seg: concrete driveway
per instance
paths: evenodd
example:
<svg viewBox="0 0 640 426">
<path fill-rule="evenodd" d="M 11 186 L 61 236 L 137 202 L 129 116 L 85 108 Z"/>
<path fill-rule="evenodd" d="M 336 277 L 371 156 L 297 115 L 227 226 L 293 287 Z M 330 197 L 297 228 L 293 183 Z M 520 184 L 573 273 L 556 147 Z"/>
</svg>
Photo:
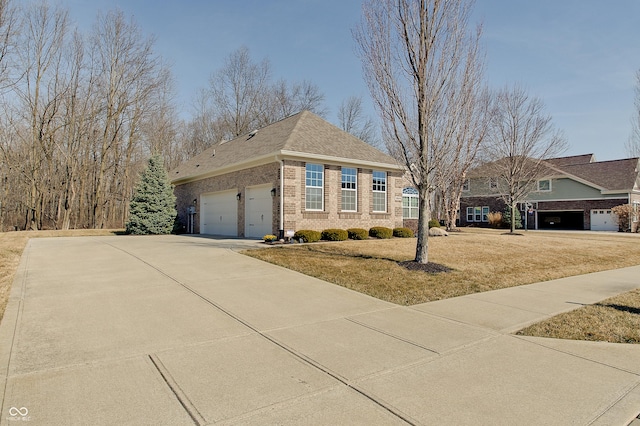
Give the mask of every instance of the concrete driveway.
<svg viewBox="0 0 640 426">
<path fill-rule="evenodd" d="M 24 252 L 0 330 L 1 424 L 124 424 L 183 425 L 196 424 L 466 424 L 627 425 L 640 411 L 640 345 L 620 345 L 519 337 L 508 333 L 532 322 L 640 286 L 640 267 L 583 276 L 407 307 L 401 307 L 241 255 L 232 249 L 257 242 L 173 236 L 32 239 Z"/>
</svg>

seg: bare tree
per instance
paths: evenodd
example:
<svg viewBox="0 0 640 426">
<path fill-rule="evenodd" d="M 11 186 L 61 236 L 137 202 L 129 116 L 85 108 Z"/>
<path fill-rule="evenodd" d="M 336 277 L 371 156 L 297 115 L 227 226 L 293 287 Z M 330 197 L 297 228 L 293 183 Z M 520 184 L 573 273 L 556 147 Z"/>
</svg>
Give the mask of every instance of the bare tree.
<svg viewBox="0 0 640 426">
<path fill-rule="evenodd" d="M 368 143 L 373 146 L 379 145 L 376 139 L 376 129 L 374 121 L 369 117 L 365 116 L 362 97 L 358 96 L 351 96 L 342 101 L 339 107 L 338 114 L 339 127 L 343 130 Z"/>
<path fill-rule="evenodd" d="M 248 48 L 242 47 L 230 55 L 226 60 L 223 67 L 212 75 L 210 79 L 210 89 L 215 110 L 222 120 L 224 126 L 229 132 L 227 137 L 232 138 L 250 131 L 261 126 L 261 118 L 267 116 L 270 86 L 271 68 L 269 62 L 265 59 L 258 63 L 252 62 Z"/>
<path fill-rule="evenodd" d="M 555 157 L 566 150 L 567 144 L 560 131 L 554 128 L 551 116 L 546 113 L 544 104 L 540 98 L 531 98 L 522 87 L 503 88 L 496 96 L 496 106 L 491 125 L 491 138 L 486 151 L 488 157 L 494 161 L 487 166 L 496 182 L 498 192 L 511 211 L 511 233 L 515 233 L 515 211 L 517 203 L 524 202 L 528 194 L 535 190 L 537 181 L 550 172 L 544 160 Z"/>
<path fill-rule="evenodd" d="M 369 89 L 383 124 L 383 137 L 390 153 L 404 164 L 419 195 L 419 215 L 415 262 L 428 263 L 428 223 L 431 215 L 432 199 L 436 185 L 436 169 L 444 166 L 446 147 L 442 146 L 443 141 L 451 141 L 451 135 L 457 127 L 457 110 L 464 97 L 455 95 L 461 91 L 465 82 L 464 75 L 472 74 L 466 68 L 475 66 L 475 56 L 468 53 L 477 50 L 481 29 L 470 35 L 467 29 L 472 2 L 460 0 L 370 0 L 363 5 L 363 20 L 354 32 Z"/>
<path fill-rule="evenodd" d="M 161 69 L 159 59 L 153 52 L 153 38 L 143 36 L 138 26 L 133 21 L 127 22 L 122 12 L 118 11 L 99 16 L 92 35 L 91 51 L 94 55 L 92 65 L 96 71 L 96 81 L 101 102 L 98 118 L 96 156 L 98 163 L 93 180 L 95 196 L 92 205 L 92 227 L 103 228 L 109 219 L 116 222 L 112 225 L 122 225 L 124 216 L 118 216 L 118 211 L 126 211 L 136 173 L 129 167 L 134 163 L 138 163 L 138 167 L 143 167 L 143 162 L 133 157 L 137 152 L 141 138 L 139 126 L 143 118 L 153 92 L 161 86 L 158 74 Z"/>
<path fill-rule="evenodd" d="M 324 96 L 317 85 L 305 80 L 301 83 L 295 83 L 289 84 L 284 80 L 280 80 L 270 88 L 271 98 L 271 104 L 267 107 L 266 116 L 261 124 L 264 125 L 269 124 L 303 110 L 309 110 L 322 117 L 326 116 L 328 110 L 323 106 Z"/>
<path fill-rule="evenodd" d="M 632 133 L 629 138 L 625 146 L 627 153 L 628 157 L 640 157 L 640 69 L 636 74 L 635 101 L 635 114 L 632 120 Z"/>
<path fill-rule="evenodd" d="M 247 48 L 243 46 L 229 55 L 222 68 L 212 74 L 207 97 L 198 96 L 199 112 L 205 113 L 197 116 L 194 123 L 197 131 L 210 130 L 215 122 L 216 136 L 229 139 L 265 126 L 302 110 L 309 110 L 321 116 L 325 116 L 327 112 L 323 104 L 325 97 L 316 85 L 306 80 L 299 83 L 290 83 L 284 80 L 279 80 L 274 85 L 271 81 L 271 64 L 266 58 L 259 62 L 253 61 Z M 223 135 L 218 134 L 221 130 Z"/>
<path fill-rule="evenodd" d="M 22 121 L 14 123 L 14 129 L 26 150 L 22 166 L 24 171 L 22 176 L 29 184 L 25 205 L 27 209 L 24 226 L 34 230 L 42 228 L 44 208 L 51 193 L 49 189 L 53 172 L 55 143 L 58 132 L 64 123 L 61 115 L 62 95 L 66 89 L 63 72 L 63 62 L 64 44 L 68 29 L 68 12 L 61 8 L 54 8 L 45 2 L 30 5 L 23 11 L 24 30 L 19 41 L 19 65 L 24 71 L 21 79 L 13 88 L 19 102 L 14 105 L 19 111 L 16 115 Z"/>
</svg>

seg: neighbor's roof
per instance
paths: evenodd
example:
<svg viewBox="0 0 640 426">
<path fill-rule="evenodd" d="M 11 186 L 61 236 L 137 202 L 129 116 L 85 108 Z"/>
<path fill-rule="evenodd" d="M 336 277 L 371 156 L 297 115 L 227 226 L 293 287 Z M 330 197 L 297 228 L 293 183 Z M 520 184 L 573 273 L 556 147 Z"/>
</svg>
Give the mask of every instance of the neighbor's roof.
<svg viewBox="0 0 640 426">
<path fill-rule="evenodd" d="M 610 191 L 622 190 L 627 191 L 637 189 L 639 158 L 631 158 L 617 160 L 577 164 L 560 167 L 560 170 L 572 176 L 575 176 Z"/>
<path fill-rule="evenodd" d="M 554 166 L 559 167 L 575 165 L 586 164 L 591 163 L 596 161 L 594 154 L 583 154 L 585 155 L 580 155 L 554 158 L 546 160 L 546 162 L 551 164 Z"/>
<path fill-rule="evenodd" d="M 220 142 L 184 163 L 169 173 L 174 184 L 202 178 L 216 173 L 242 169 L 260 163 L 274 162 L 277 158 L 293 158 L 313 161 L 342 163 L 390 169 L 402 169 L 393 158 L 308 111 L 303 111 L 255 131 L 238 137 L 232 140 Z"/>
<path fill-rule="evenodd" d="M 638 190 L 640 186 L 640 158 L 634 158 L 597 162 L 592 154 L 555 158 L 544 161 L 547 165 L 545 174 L 549 176 L 565 176 L 596 187 L 601 190 L 611 192 Z M 493 162 L 483 164 L 469 172 L 469 178 L 491 177 Z"/>
</svg>

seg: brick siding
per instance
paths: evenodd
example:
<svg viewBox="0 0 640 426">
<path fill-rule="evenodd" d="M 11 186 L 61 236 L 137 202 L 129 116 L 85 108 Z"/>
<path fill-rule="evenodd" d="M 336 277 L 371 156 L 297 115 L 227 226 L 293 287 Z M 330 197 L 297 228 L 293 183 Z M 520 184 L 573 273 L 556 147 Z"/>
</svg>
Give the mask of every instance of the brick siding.
<svg viewBox="0 0 640 426">
<path fill-rule="evenodd" d="M 374 226 L 383 226 L 391 228 L 402 226 L 402 176 L 400 172 L 387 172 L 387 213 L 372 213 L 372 170 L 359 168 L 357 175 L 357 212 L 341 212 L 342 199 L 341 192 L 341 167 L 336 165 L 324 165 L 324 212 L 305 211 L 305 162 L 284 160 L 284 231 L 292 230 L 309 229 L 321 231 L 328 228 L 361 228 L 368 229 Z M 274 199 L 273 222 L 273 233 L 278 236 L 280 219 L 279 211 L 280 195 L 280 164 L 275 162 L 263 165 L 175 186 L 176 203 L 179 218 L 184 225 L 188 224 L 188 208 L 193 205 L 193 199 L 197 200 L 194 222 L 194 233 L 200 233 L 200 198 L 202 194 L 231 190 L 236 190 L 242 195 L 238 206 L 238 228 L 240 237 L 244 237 L 245 207 L 245 187 L 271 183 L 278 193 Z"/>
</svg>

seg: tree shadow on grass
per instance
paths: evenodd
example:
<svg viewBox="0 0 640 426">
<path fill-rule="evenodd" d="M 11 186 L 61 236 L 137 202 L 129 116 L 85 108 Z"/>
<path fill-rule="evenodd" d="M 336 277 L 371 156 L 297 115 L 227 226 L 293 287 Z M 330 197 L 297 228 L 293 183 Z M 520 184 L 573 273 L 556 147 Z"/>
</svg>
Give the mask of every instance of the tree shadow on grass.
<svg viewBox="0 0 640 426">
<path fill-rule="evenodd" d="M 598 304 L 594 304 L 594 306 L 598 306 L 610 308 L 623 312 L 627 312 L 633 314 L 640 315 L 640 308 L 631 307 L 622 305 L 614 304 L 606 304 L 596 303 Z"/>
</svg>

